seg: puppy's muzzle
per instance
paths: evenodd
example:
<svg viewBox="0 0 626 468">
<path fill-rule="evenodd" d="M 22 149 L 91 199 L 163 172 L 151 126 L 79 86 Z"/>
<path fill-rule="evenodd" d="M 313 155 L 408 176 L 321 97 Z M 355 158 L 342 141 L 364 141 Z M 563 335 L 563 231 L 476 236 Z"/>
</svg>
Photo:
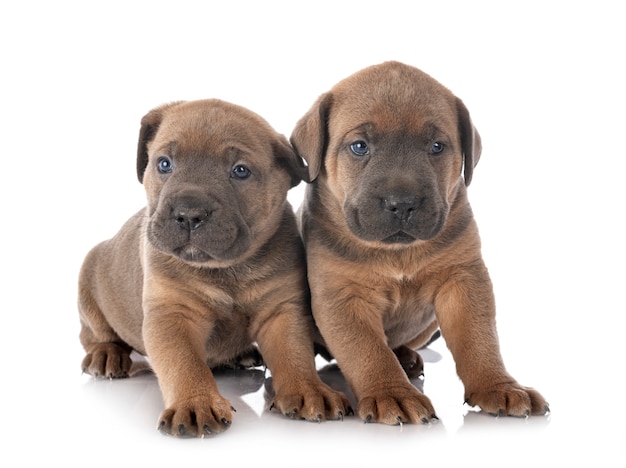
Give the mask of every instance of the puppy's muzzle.
<svg viewBox="0 0 626 468">
<path fill-rule="evenodd" d="M 187 262 L 202 263 L 214 260 L 224 260 L 237 258 L 248 248 L 250 241 L 249 230 L 237 209 L 228 206 L 222 199 L 195 191 L 188 191 L 187 193 L 164 197 L 164 201 L 152 216 L 148 229 L 148 238 L 155 247 L 163 252 L 171 254 Z"/>
<path fill-rule="evenodd" d="M 447 210 L 445 202 L 432 190 L 409 190 L 395 189 L 376 194 L 364 189 L 360 197 L 356 197 L 348 202 L 344 208 L 347 223 L 352 232 L 363 240 L 383 242 L 385 244 L 409 244 L 419 240 L 427 240 L 433 238 L 441 229 L 445 221 Z"/>
</svg>

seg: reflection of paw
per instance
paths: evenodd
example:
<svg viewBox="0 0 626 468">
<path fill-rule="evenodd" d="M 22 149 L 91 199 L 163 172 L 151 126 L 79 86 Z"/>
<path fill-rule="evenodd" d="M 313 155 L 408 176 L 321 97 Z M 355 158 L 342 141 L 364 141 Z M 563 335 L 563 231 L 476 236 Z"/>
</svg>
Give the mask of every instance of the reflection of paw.
<svg viewBox="0 0 626 468">
<path fill-rule="evenodd" d="M 222 432 L 230 427 L 232 420 L 232 408 L 227 400 L 220 396 L 204 397 L 178 403 L 173 405 L 162 413 L 159 419 L 158 428 L 161 432 L 181 437 L 202 437 Z"/>
<path fill-rule="evenodd" d="M 124 378 L 128 377 L 132 362 L 130 355 L 130 348 L 124 345 L 110 343 L 97 343 L 87 347 L 87 353 L 82 362 L 82 369 L 84 373 L 88 373 L 94 377 L 115 378 Z"/>
<path fill-rule="evenodd" d="M 525 417 L 531 415 L 544 415 L 550 412 L 548 404 L 539 392 L 531 388 L 522 386 L 514 382 L 496 385 L 490 388 L 482 389 L 473 392 L 469 392 L 466 396 L 466 403 L 472 406 L 478 406 L 485 412 L 497 416 L 508 416 Z"/>
</svg>

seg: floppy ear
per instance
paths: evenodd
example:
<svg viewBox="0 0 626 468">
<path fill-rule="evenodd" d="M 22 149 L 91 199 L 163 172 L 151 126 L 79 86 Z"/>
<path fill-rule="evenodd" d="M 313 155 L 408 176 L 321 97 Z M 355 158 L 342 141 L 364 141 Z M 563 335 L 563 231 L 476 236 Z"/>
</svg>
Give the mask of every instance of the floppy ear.
<svg viewBox="0 0 626 468">
<path fill-rule="evenodd" d="M 456 98 L 457 109 L 463 154 L 465 186 L 469 186 L 472 179 L 473 170 L 479 161 L 482 149 L 480 136 L 471 121 L 468 109 L 460 99 Z"/>
<path fill-rule="evenodd" d="M 147 145 L 154 137 L 162 121 L 165 111 L 170 108 L 184 101 L 178 101 L 173 103 L 165 104 L 153 109 L 141 119 L 141 126 L 139 134 L 137 153 L 137 175 L 140 182 L 143 183 L 143 178 L 148 162 L 148 156 Z"/>
<path fill-rule="evenodd" d="M 292 147 L 289 143 L 284 135 L 279 135 L 273 145 L 274 153 L 281 167 L 285 168 L 291 177 L 291 188 L 292 188 L 299 184 L 302 180 L 306 180 L 308 177 L 308 170 L 303 160 L 297 155 Z"/>
<path fill-rule="evenodd" d="M 323 158 L 327 148 L 328 138 L 327 126 L 329 113 L 332 101 L 332 95 L 329 93 L 325 93 L 318 98 L 312 107 L 297 123 L 291 135 L 290 140 L 297 154 L 307 162 L 308 166 L 308 170 L 305 181 L 309 183 L 315 180 L 319 173 L 322 165 Z"/>
</svg>

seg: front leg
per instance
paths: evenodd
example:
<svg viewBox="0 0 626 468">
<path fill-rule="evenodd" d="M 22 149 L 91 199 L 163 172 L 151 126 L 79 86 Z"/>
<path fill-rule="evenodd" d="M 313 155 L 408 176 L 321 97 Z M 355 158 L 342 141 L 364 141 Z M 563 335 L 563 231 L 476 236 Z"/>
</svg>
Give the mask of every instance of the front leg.
<svg viewBox="0 0 626 468">
<path fill-rule="evenodd" d="M 524 416 L 545 414 L 550 410 L 546 400 L 534 389 L 520 385 L 506 370 L 500 352 L 495 320 L 495 303 L 491 282 L 482 260 L 465 270 L 452 273 L 435 298 L 435 310 L 442 334 L 455 360 L 457 372 L 465 387 L 465 401 L 472 406 L 478 406 L 485 412 L 496 415 Z"/>
<path fill-rule="evenodd" d="M 211 325 L 205 316 L 176 304 L 182 303 L 171 298 L 175 293 L 171 292 L 169 301 L 159 305 L 154 301 L 147 301 L 146 312 L 144 323 L 144 339 L 148 355 L 159 382 L 166 408 L 159 418 L 158 429 L 165 433 L 182 436 L 201 436 L 224 431 L 232 424 L 232 406 L 219 392 L 212 373 L 206 362 L 205 344 Z"/>
<path fill-rule="evenodd" d="M 437 416 L 429 399 L 412 385 L 393 351 L 388 346 L 383 326 L 382 314 L 386 309 L 385 296 L 379 293 L 369 284 L 358 284 L 353 281 L 334 278 L 325 278 L 321 274 L 314 277 L 312 301 L 316 322 L 332 354 L 336 359 L 345 377 L 358 400 L 358 414 L 365 422 L 377 422 L 393 425 L 401 423 L 427 423 Z"/>
<path fill-rule="evenodd" d="M 321 380 L 316 371 L 313 338 L 313 323 L 310 317 L 306 316 L 301 308 L 291 303 L 281 305 L 268 316 L 264 317 L 257 333 L 257 341 L 265 361 L 272 374 L 272 384 L 274 395 L 271 407 L 276 409 L 291 418 L 320 422 L 324 420 L 332 420 L 341 419 L 352 412 L 348 399 L 340 392 L 333 390 Z"/>
</svg>

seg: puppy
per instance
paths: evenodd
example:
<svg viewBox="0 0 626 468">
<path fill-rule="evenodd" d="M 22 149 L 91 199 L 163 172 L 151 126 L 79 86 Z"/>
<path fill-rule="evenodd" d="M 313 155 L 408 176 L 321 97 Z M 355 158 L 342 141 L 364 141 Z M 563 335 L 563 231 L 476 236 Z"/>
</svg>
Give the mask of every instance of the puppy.
<svg viewBox="0 0 626 468">
<path fill-rule="evenodd" d="M 272 374 L 274 395 L 272 406 L 288 416 L 317 421 L 341 418 L 350 411 L 346 397 L 324 385 L 316 373 L 312 337 L 314 323 L 310 314 L 304 254 L 293 211 L 286 200 L 287 191 L 301 180 L 303 163 L 297 158 L 285 137 L 276 133 L 265 120 L 248 110 L 216 99 L 167 104 L 151 111 L 142 120 L 137 151 L 137 174 L 147 193 L 147 207 L 128 220 L 115 237 L 94 247 L 84 260 L 79 279 L 80 340 L 87 353 L 82 363 L 83 371 L 97 377 L 120 378 L 129 375 L 131 350 L 147 356 L 159 382 L 166 408 L 159 418 L 159 430 L 176 435 L 201 436 L 226 430 L 233 418 L 231 404 L 220 394 L 210 368 L 256 359 L 255 342 Z"/>
<path fill-rule="evenodd" d="M 439 328 L 452 354 L 465 389 L 466 402 L 492 414 L 519 416 L 546 414 L 549 405 L 537 391 L 520 385 L 505 369 L 500 353 L 496 330 L 494 297 L 488 272 L 481 257 L 480 239 L 466 192 L 481 151 L 480 138 L 462 101 L 424 72 L 401 63 L 389 62 L 363 69 L 323 94 L 298 122 L 290 139 L 297 153 L 308 162 L 309 180 L 299 218 L 305 243 L 314 317 L 331 355 L 335 357 L 358 401 L 358 414 L 363 420 L 388 424 L 428 422 L 437 416 L 429 399 L 412 385 L 402 367 L 414 376 L 421 372 L 422 362 L 415 350 L 425 345 Z"/>
</svg>

